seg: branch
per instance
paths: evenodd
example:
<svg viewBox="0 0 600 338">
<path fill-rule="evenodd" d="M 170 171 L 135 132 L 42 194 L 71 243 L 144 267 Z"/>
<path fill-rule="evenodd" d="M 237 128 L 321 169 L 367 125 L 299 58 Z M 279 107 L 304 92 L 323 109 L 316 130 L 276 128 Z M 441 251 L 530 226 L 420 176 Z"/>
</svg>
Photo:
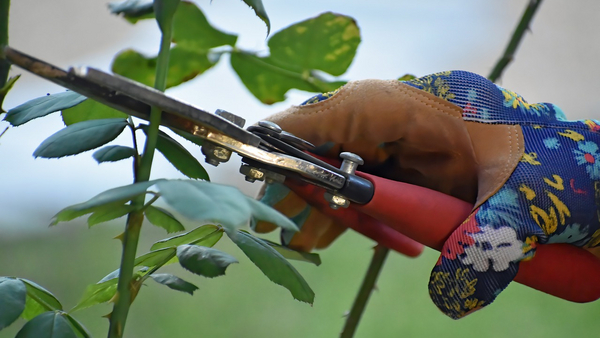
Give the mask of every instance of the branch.
<svg viewBox="0 0 600 338">
<path fill-rule="evenodd" d="M 349 338 L 353 337 L 370 296 L 374 288 L 377 279 L 389 252 L 388 248 L 381 245 L 376 245 L 373 256 L 362 284 L 347 319 L 340 337 L 343 338 Z"/>
<path fill-rule="evenodd" d="M 0 46 L 4 46 L 8 45 L 9 12 L 10 6 L 10 0 L 0 0 Z M 10 67 L 10 63 L 4 59 L 0 59 L 0 89 L 6 85 L 8 77 Z"/>
<path fill-rule="evenodd" d="M 488 77 L 492 82 L 496 82 L 500 77 L 504 70 L 513 59 L 516 51 L 526 31 L 529 30 L 529 26 L 532 19 L 542 1 L 543 0 L 530 0 L 523 14 L 521 19 L 516 28 L 502 56 L 498 61 Z"/>
<path fill-rule="evenodd" d="M 108 338 L 122 338 L 125 325 L 131 304 L 135 295 L 132 291 L 133 284 L 132 280 L 136 254 L 141 229 L 144 218 L 143 210 L 145 195 L 140 195 L 130 202 L 137 210 L 128 215 L 126 228 L 122 241 L 123 250 L 121 262 L 116 301 L 111 315 Z M 159 16 L 157 12 L 157 20 L 162 31 L 161 42 L 156 69 L 155 89 L 165 92 L 169 63 L 170 45 L 172 38 L 172 17 L 179 2 L 175 0 L 154 0 L 155 12 L 158 5 L 162 9 L 168 8 L 170 11 L 163 13 L 161 22 Z M 148 181 L 150 177 L 153 158 L 158 137 L 162 111 L 158 107 L 151 107 L 150 123 L 143 154 L 138 164 L 136 157 L 135 182 L 141 182 Z M 132 128 L 134 143 L 135 141 L 135 132 Z"/>
</svg>

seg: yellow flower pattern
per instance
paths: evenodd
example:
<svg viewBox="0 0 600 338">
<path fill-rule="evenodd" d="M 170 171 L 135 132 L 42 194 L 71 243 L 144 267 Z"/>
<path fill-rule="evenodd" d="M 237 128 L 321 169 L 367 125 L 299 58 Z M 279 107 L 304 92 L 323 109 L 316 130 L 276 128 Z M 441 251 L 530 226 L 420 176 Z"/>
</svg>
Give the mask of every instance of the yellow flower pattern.
<svg viewBox="0 0 600 338">
<path fill-rule="evenodd" d="M 445 81 L 443 76 L 448 76 L 452 72 L 440 72 L 426 76 L 409 81 L 407 81 L 411 83 L 418 87 L 422 90 L 445 100 L 450 100 L 456 98 L 455 94 L 451 92 L 449 84 Z"/>
<path fill-rule="evenodd" d="M 430 294 L 434 293 L 437 297 L 441 296 L 443 300 L 443 305 L 447 310 L 458 313 L 460 317 L 483 306 L 485 302 L 471 296 L 476 292 L 475 286 L 477 282 L 477 278 L 472 277 L 468 268 L 463 269 L 458 268 L 452 276 L 446 272 L 433 272 L 430 281 L 430 286 L 429 290 Z"/>
</svg>

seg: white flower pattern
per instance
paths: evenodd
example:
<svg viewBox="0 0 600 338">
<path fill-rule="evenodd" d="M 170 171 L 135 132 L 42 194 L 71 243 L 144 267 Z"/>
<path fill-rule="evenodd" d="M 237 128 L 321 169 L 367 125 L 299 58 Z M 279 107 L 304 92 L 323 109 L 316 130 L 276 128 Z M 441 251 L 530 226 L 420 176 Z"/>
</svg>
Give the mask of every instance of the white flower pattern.
<svg viewBox="0 0 600 338">
<path fill-rule="evenodd" d="M 480 272 L 484 272 L 489 270 L 491 264 L 494 271 L 499 272 L 504 271 L 509 268 L 509 263 L 515 261 L 520 260 L 523 256 L 522 246 L 523 242 L 517 239 L 516 231 L 510 227 L 502 227 L 495 229 L 490 226 L 486 227 L 482 227 L 481 233 L 469 234 L 474 240 L 474 244 L 464 249 L 465 257 L 461 258 L 462 263 L 468 265 L 473 265 L 473 269 Z"/>
</svg>

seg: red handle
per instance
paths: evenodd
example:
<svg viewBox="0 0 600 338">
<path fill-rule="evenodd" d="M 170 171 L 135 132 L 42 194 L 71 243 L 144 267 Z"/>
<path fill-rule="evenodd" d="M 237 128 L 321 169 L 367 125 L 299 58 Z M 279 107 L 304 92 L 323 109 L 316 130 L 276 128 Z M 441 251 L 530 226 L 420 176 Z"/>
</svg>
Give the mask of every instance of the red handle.
<svg viewBox="0 0 600 338">
<path fill-rule="evenodd" d="M 323 197 L 323 190 L 310 185 L 300 185 L 290 182 L 285 183 L 295 192 L 323 212 L 364 235 L 392 249 L 410 256 L 417 256 L 422 250 L 421 243 L 437 250 L 441 249 L 445 241 L 450 235 L 470 214 L 472 207 L 469 203 L 436 191 L 363 173 L 356 173 L 374 183 L 375 191 L 373 199 L 366 205 L 351 205 L 352 208 L 335 210 L 329 208 Z M 600 260 L 586 250 L 570 245 L 551 244 L 553 245 L 538 245 L 535 257 L 530 261 L 522 262 L 515 281 L 536 289 L 570 301 L 579 302 L 589 302 L 600 298 Z"/>
</svg>

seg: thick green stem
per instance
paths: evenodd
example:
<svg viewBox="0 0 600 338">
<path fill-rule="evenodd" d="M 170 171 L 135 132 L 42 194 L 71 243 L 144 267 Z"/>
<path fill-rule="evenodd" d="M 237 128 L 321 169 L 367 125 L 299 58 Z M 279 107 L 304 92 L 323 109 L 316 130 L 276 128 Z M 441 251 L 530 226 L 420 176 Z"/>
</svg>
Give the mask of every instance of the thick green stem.
<svg viewBox="0 0 600 338">
<path fill-rule="evenodd" d="M 532 21 L 533 17 L 542 1 L 543 0 L 530 0 L 508 44 L 503 54 L 496 64 L 492 71 L 488 77 L 491 81 L 496 82 L 502 74 L 504 70 L 513 59 L 516 51 L 525 33 L 529 28 L 530 22 Z"/>
<path fill-rule="evenodd" d="M 123 237 L 123 250 L 120 268 L 120 272 L 115 303 L 110 319 L 109 338 L 118 338 L 122 337 L 132 299 L 132 279 L 136 254 L 142 223 L 144 218 L 142 209 L 145 201 L 145 195 L 141 195 L 130 202 L 138 210 L 129 214 L 125 231 Z M 158 136 L 159 127 L 161 119 L 161 110 L 152 107 L 149 126 L 143 154 L 135 175 L 135 182 L 149 181 L 152 163 Z M 161 91 L 165 91 L 168 72 L 170 46 L 172 31 L 170 24 L 163 32 L 156 70 L 155 88 Z"/>
<path fill-rule="evenodd" d="M 9 39 L 8 41 L 9 18 L 10 0 L 0 0 L 0 46 L 8 45 Z M 10 67 L 10 63 L 4 59 L 0 59 L 0 88 L 4 87 L 7 81 Z"/>
<path fill-rule="evenodd" d="M 389 252 L 388 248 L 381 245 L 376 245 L 373 256 L 362 284 L 349 314 L 342 332 L 340 336 L 342 338 L 350 338 L 354 336 L 356 330 L 369 298 L 373 290 L 378 277 Z"/>
<path fill-rule="evenodd" d="M 146 142 L 139 170 L 138 176 L 139 181 L 147 181 L 150 176 L 151 166 L 158 137 L 159 126 L 161 119 L 161 110 L 153 106 L 151 110 L 150 123 L 148 129 Z M 168 71 L 170 46 L 172 31 L 171 29 L 165 29 L 162 36 L 160 50 L 157 62 L 157 69 L 155 83 L 155 89 L 162 91 L 166 90 L 166 83 Z"/>
</svg>

